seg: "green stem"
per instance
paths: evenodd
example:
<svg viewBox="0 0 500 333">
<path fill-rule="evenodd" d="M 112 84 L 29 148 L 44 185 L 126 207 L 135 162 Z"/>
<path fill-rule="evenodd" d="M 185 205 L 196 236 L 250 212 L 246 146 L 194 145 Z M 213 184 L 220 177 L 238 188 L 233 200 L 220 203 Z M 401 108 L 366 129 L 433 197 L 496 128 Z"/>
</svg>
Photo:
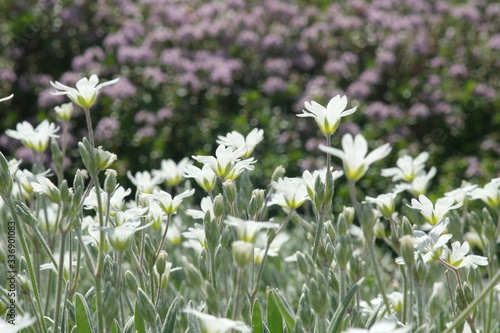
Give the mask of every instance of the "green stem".
<svg viewBox="0 0 500 333">
<path fill-rule="evenodd" d="M 420 287 L 417 283 L 416 291 L 417 305 L 417 327 L 420 327 L 421 324 L 425 322 L 424 313 L 424 309 L 423 294 L 421 286 Z"/>
<path fill-rule="evenodd" d="M 340 269 L 339 284 L 339 300 L 343 300 L 345 297 L 347 288 L 346 287 L 346 272 L 344 269 Z"/>
<path fill-rule="evenodd" d="M 408 312 L 408 321 L 409 327 L 412 327 L 413 321 L 413 270 L 412 264 L 408 266 L 409 286 L 409 293 Z"/>
<path fill-rule="evenodd" d="M 90 115 L 90 111 L 88 107 L 86 108 L 84 108 L 88 130 L 89 141 L 91 146 L 94 148 L 94 139 L 93 132 L 92 123 Z"/>
<path fill-rule="evenodd" d="M 61 235 L 59 255 L 59 264 L 57 281 L 56 296 L 56 311 L 54 321 L 54 333 L 59 333 L 59 325 L 61 310 L 61 301 L 63 285 L 64 277 L 64 261 L 65 247 L 67 232 L 62 230 Z"/>
<path fill-rule="evenodd" d="M 404 274 L 403 279 L 403 300 L 402 319 L 402 323 L 406 325 L 407 323 L 407 317 L 408 301 L 409 303 L 408 296 L 408 278 L 407 274 Z"/>
<path fill-rule="evenodd" d="M 350 179 L 348 181 L 349 185 L 351 201 L 355 210 L 356 214 L 357 215 L 359 220 L 361 217 L 361 206 L 357 198 L 357 194 L 355 185 L 355 181 L 354 181 Z"/>
<path fill-rule="evenodd" d="M 382 282 L 376 258 L 373 247 L 373 244 L 368 244 L 368 250 L 370 254 L 372 261 L 375 273 L 375 275 L 377 282 L 379 286 L 380 292 L 382 295 L 383 300 L 389 314 L 392 314 L 389 301 L 387 296 L 385 290 L 384 286 Z"/>
<path fill-rule="evenodd" d="M 96 175 L 96 179 L 94 183 L 98 207 L 98 213 L 100 229 L 100 235 L 98 257 L 98 261 L 95 273 L 94 273 L 96 292 L 96 311 L 98 319 L 98 333 L 104 333 L 105 330 L 104 325 L 104 311 L 102 295 L 102 275 L 104 267 L 105 244 L 105 240 L 104 221 L 102 199 L 101 200 L 99 181 Z"/>
<path fill-rule="evenodd" d="M 321 315 L 317 315 L 316 320 L 316 325 L 315 332 L 318 333 L 326 333 L 327 331 L 327 326 L 326 317 L 325 315 L 319 316 Z"/>
<path fill-rule="evenodd" d="M 156 263 L 157 258 L 162 249 L 169 227 L 171 219 L 171 214 L 167 214 L 167 223 L 159 246 L 157 250 L 156 254 L 154 258 L 153 265 Z"/>
<path fill-rule="evenodd" d="M 232 316 L 232 320 L 236 320 L 238 316 L 240 299 L 241 298 L 243 281 L 244 268 L 240 267 L 238 267 L 237 284 L 237 289 L 235 293 L 234 310 Z"/>
<path fill-rule="evenodd" d="M 252 303 L 257 291 L 258 286 L 261 276 L 262 276 L 263 268 L 265 264 L 270 246 L 272 242 L 272 239 L 269 239 L 267 243 L 262 262 L 260 265 L 257 277 L 255 281 L 255 283 L 251 293 L 249 294 L 249 298 Z M 278 229 L 275 234 L 274 237 L 284 228 L 289 221 L 294 211 L 292 208 L 284 221 Z"/>
<path fill-rule="evenodd" d="M 15 207 L 11 197 L 7 196 L 2 198 L 7 204 L 17 227 L 18 234 L 26 261 L 34 294 L 36 303 L 36 307 L 38 312 L 38 319 L 43 329 L 43 332 L 47 332 L 46 324 L 44 319 L 44 315 L 40 298 L 35 272 L 33 267 L 29 250 L 24 235 L 23 226 L 19 219 L 15 209 Z"/>
<path fill-rule="evenodd" d="M 316 260 L 318 253 L 321 240 L 321 238 L 323 226 L 324 215 L 317 213 L 317 221 L 315 237 L 312 256 L 313 262 L 316 262 Z"/>
</svg>

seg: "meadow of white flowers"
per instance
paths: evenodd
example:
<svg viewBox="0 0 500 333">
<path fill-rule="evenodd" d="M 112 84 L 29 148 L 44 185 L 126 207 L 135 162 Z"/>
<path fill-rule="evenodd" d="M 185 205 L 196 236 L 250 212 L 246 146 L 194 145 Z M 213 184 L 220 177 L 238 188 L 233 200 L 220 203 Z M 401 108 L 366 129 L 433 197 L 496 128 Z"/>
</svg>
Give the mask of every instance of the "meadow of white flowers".
<svg viewBox="0 0 500 333">
<path fill-rule="evenodd" d="M 0 257 L 3 264 L 0 292 L 1 332 L 189 332 L 473 332 L 500 332 L 500 252 L 500 177 L 484 185 L 466 184 L 433 201 L 426 195 L 428 185 L 435 180 L 436 167 L 426 165 L 429 155 L 400 156 L 395 167 L 381 170 L 380 177 L 390 177 L 395 185 L 376 197 L 365 196 L 356 185 L 371 166 L 392 153 L 389 143 L 372 148 L 362 134 L 342 136 L 340 148 L 330 143 L 342 118 L 356 112 L 356 108 L 347 109 L 348 98 L 335 95 L 326 106 L 308 101 L 299 117 L 314 118 L 327 143 L 319 147 L 324 154 L 326 169 L 305 171 L 301 177 L 287 177 L 286 168 L 277 165 L 266 189 L 254 188 L 251 172 L 259 167 L 258 156 L 253 156 L 254 149 L 263 139 L 264 131 L 256 128 L 246 135 L 234 131 L 219 137 L 215 156 L 188 156 L 177 163 L 166 158 L 159 169 L 125 173 L 136 188 L 125 188 L 117 182 L 118 172 L 112 165 L 120 157 L 94 144 L 92 118 L 101 87 L 116 83 L 118 79 L 99 84 L 98 76 L 78 80 L 75 89 L 53 81 L 54 95 L 67 95 L 72 102 L 55 108 L 58 124 L 45 120 L 35 126 L 25 121 L 5 132 L 39 156 L 33 166 L 0 154 Z M 68 158 L 66 136 L 75 106 L 85 111 L 89 134 L 78 143 L 81 168 L 68 178 L 63 161 Z M 340 212 L 332 209 L 337 185 L 348 184 L 351 198 Z M 331 169 L 332 159 L 343 163 L 343 171 Z"/>
</svg>

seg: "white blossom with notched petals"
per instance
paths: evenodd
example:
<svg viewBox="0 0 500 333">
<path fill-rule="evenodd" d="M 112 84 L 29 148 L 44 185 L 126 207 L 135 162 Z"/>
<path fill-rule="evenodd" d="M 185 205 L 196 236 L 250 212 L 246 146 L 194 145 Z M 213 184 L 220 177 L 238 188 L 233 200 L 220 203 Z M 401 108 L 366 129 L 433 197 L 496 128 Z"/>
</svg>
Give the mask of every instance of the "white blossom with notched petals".
<svg viewBox="0 0 500 333">
<path fill-rule="evenodd" d="M 435 176 L 436 172 L 436 168 L 432 167 L 427 174 L 424 170 L 418 175 L 409 183 L 401 183 L 396 185 L 394 190 L 398 192 L 404 191 L 408 191 L 417 197 L 422 194 L 426 194 L 429 183 L 431 179 Z"/>
<path fill-rule="evenodd" d="M 73 103 L 77 104 L 83 108 L 87 108 L 91 107 L 94 103 L 97 97 L 99 90 L 104 87 L 111 85 L 115 83 L 119 80 L 118 78 L 104 83 L 98 84 L 99 80 L 98 76 L 94 74 L 89 79 L 85 78 L 80 79 L 76 84 L 76 89 L 65 85 L 57 81 L 53 82 L 51 80 L 50 84 L 60 91 L 52 92 L 53 95 L 67 95 Z"/>
<path fill-rule="evenodd" d="M 415 242 L 415 248 L 423 254 L 422 258 L 426 262 L 437 260 L 440 256 L 442 252 L 442 248 L 448 241 L 452 236 L 452 234 L 443 234 L 446 228 L 449 223 L 449 217 L 440 221 L 430 230 L 428 234 L 422 231 L 418 230 L 414 230 Z"/>
<path fill-rule="evenodd" d="M 255 128 L 245 137 L 237 131 L 233 131 L 224 136 L 219 135 L 216 142 L 227 147 L 231 147 L 235 150 L 245 148 L 245 152 L 242 156 L 242 158 L 246 158 L 250 156 L 257 144 L 261 142 L 263 139 L 264 130 Z"/>
<path fill-rule="evenodd" d="M 411 201 L 411 205 L 408 205 L 408 207 L 419 210 L 426 220 L 428 222 L 432 225 L 434 225 L 444 217 L 448 212 L 450 210 L 458 208 L 462 206 L 462 202 L 454 205 L 454 199 L 451 197 L 444 197 L 437 200 L 435 206 L 425 195 L 421 194 L 419 197 L 419 201 L 413 198 Z"/>
<path fill-rule="evenodd" d="M 354 181 L 359 181 L 366 172 L 371 164 L 385 157 L 390 153 L 391 149 L 390 145 L 387 143 L 377 148 L 368 154 L 368 145 L 366 140 L 362 134 L 357 134 L 354 139 L 350 133 L 343 135 L 342 142 L 342 146 L 343 150 L 341 150 L 323 145 L 318 146 L 323 151 L 339 158 L 343 160 L 344 171 L 347 178 Z"/>
<path fill-rule="evenodd" d="M 500 201 L 500 182 L 497 177 L 488 183 L 482 188 L 477 188 L 472 191 L 471 196 L 472 199 L 480 199 L 484 202 L 491 207 L 495 207 L 499 205 Z"/>
<path fill-rule="evenodd" d="M 201 169 L 193 165 L 187 165 L 185 169 L 184 177 L 189 178 L 194 178 L 198 185 L 208 192 L 212 191 L 215 186 L 217 178 L 216 174 L 208 164 L 205 164 Z"/>
<path fill-rule="evenodd" d="M 172 187 L 178 185 L 183 179 L 185 171 L 187 166 L 193 163 L 186 156 L 178 163 L 170 159 L 164 160 L 161 161 L 161 168 L 158 170 L 152 170 L 153 175 L 164 180 L 168 186 Z"/>
<path fill-rule="evenodd" d="M 7 322 L 0 318 L 0 332 L 5 333 L 16 333 L 30 326 L 36 322 L 36 318 L 32 317 L 28 314 L 23 314 L 25 315 L 17 315 L 14 320 L 14 324 Z"/>
<path fill-rule="evenodd" d="M 211 156 L 192 156 L 192 158 L 199 162 L 210 166 L 212 170 L 216 173 L 216 175 L 224 179 L 235 179 L 245 170 L 253 170 L 255 166 L 251 165 L 257 162 L 252 158 L 241 160 L 241 157 L 245 154 L 246 150 L 245 147 L 235 150 L 231 147 L 226 147 L 220 144 L 216 150 L 215 157 Z"/>
<path fill-rule="evenodd" d="M 159 205 L 163 210 L 167 214 L 173 214 L 176 212 L 183 200 L 183 199 L 193 195 L 196 190 L 192 189 L 191 190 L 187 190 L 181 193 L 174 197 L 172 197 L 168 192 L 162 191 L 153 190 L 153 193 L 149 196 L 155 200 L 156 200 Z"/>
<path fill-rule="evenodd" d="M 468 255 L 470 248 L 469 244 L 466 240 L 461 246 L 460 242 L 456 241 L 451 244 L 451 250 L 445 244 L 444 249 L 442 256 L 442 259 L 451 265 L 458 269 L 463 267 L 470 268 L 468 267 L 476 268 L 479 266 L 488 266 L 488 258 L 483 256 L 473 255 Z"/>
<path fill-rule="evenodd" d="M 183 311 L 196 317 L 200 320 L 201 327 L 202 333 L 227 333 L 233 330 L 245 333 L 250 333 L 251 330 L 244 322 L 231 320 L 226 318 L 222 318 L 216 317 L 212 315 L 206 314 L 196 310 L 192 309 L 184 309 Z"/>
<path fill-rule="evenodd" d="M 23 145 L 40 153 L 45 151 L 47 147 L 50 138 L 58 138 L 60 135 L 55 134 L 59 129 L 55 124 L 51 123 L 47 120 L 43 120 L 35 129 L 29 122 L 25 121 L 16 125 L 16 130 L 12 130 L 8 129 L 5 133 L 12 138 L 20 140 L 23 144 Z"/>
<path fill-rule="evenodd" d="M 271 198 L 268 205 L 276 204 L 286 209 L 294 209 L 300 207 L 305 201 L 309 199 L 307 188 L 302 179 L 298 178 L 290 178 L 287 177 L 283 178 L 279 178 L 277 182 L 273 180 L 272 185 L 276 192 Z"/>
<path fill-rule="evenodd" d="M 148 194 L 152 193 L 154 189 L 158 188 L 158 185 L 162 183 L 163 179 L 158 175 L 152 176 L 150 172 L 146 171 L 136 173 L 135 176 L 129 171 L 127 171 L 127 176 L 136 187 L 138 191 L 144 193 Z"/>
<path fill-rule="evenodd" d="M 410 331 L 411 327 L 399 327 L 396 321 L 385 319 L 381 319 L 381 320 L 372 325 L 369 329 L 350 328 L 342 333 L 389 333 L 387 332 L 396 333 L 405 333 Z"/>
<path fill-rule="evenodd" d="M 249 243 L 254 243 L 258 234 L 261 229 L 269 229 L 278 228 L 278 224 L 269 222 L 260 222 L 249 220 L 244 220 L 232 216 L 228 216 L 228 218 L 223 222 L 226 224 L 235 227 L 238 235 L 239 240 L 242 240 Z"/>
<path fill-rule="evenodd" d="M 406 155 L 399 158 L 396 163 L 397 167 L 382 169 L 381 175 L 385 177 L 392 177 L 392 181 L 402 180 L 406 182 L 411 182 L 418 175 L 424 170 L 425 164 L 429 156 L 428 152 L 423 152 L 414 159 L 410 156 Z"/>
<path fill-rule="evenodd" d="M 330 135 L 334 133 L 339 126 L 341 118 L 350 115 L 356 111 L 357 107 L 346 110 L 345 109 L 347 105 L 347 100 L 346 96 L 337 95 L 330 100 L 326 108 L 314 101 L 310 102 L 305 102 L 305 109 L 302 114 L 296 115 L 299 117 L 313 117 L 322 132 L 326 135 Z"/>
</svg>

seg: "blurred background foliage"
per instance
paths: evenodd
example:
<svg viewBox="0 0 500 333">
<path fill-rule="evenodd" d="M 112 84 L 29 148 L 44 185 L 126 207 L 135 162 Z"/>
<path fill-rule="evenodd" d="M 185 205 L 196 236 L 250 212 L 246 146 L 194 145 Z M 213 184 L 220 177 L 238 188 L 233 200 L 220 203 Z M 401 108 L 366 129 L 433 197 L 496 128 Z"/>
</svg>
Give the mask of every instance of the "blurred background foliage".
<svg viewBox="0 0 500 333">
<path fill-rule="evenodd" d="M 438 171 L 430 190 L 442 193 L 459 185 L 462 179 L 481 184 L 499 174 L 500 78 L 500 5 L 494 0 L 455 1 L 395 0 L 304 1 L 290 0 L 134 0 L 66 1 L 0 0 L 0 96 L 15 94 L 15 99 L 2 104 L 1 133 L 23 119 L 36 124 L 47 117 L 55 121 L 53 107 L 67 101 L 64 97 L 50 95 L 52 79 L 72 86 L 81 77 L 96 73 L 104 81 L 120 76 L 118 84 L 103 89 L 98 104 L 92 110 L 97 144 L 118 154 L 118 174 L 158 168 L 162 159 L 170 158 L 177 161 L 186 156 L 215 153 L 217 136 L 235 130 L 245 135 L 254 127 L 265 129 L 265 141 L 258 146 L 254 155 L 259 161 L 253 176 L 264 185 L 277 165 L 286 166 L 288 176 L 297 176 L 305 169 L 313 170 L 324 165 L 324 158 L 317 147 L 324 141 L 313 120 L 296 117 L 304 102 L 314 100 L 324 105 L 336 94 L 348 95 L 349 107 L 359 106 L 355 114 L 344 119 L 331 144 L 339 148 L 342 134 L 363 132 L 372 148 L 389 141 L 394 153 L 371 169 L 360 185 L 375 195 L 389 191 L 390 181 L 373 183 L 381 168 L 393 166 L 398 156 L 407 152 L 414 157 L 424 150 L 431 154 L 428 166 L 436 166 Z M 33 158 L 28 151 L 3 134 L 0 138 L 0 150 L 27 161 Z M 74 148 L 86 130 L 82 111 L 75 114 L 70 145 Z"/>
</svg>

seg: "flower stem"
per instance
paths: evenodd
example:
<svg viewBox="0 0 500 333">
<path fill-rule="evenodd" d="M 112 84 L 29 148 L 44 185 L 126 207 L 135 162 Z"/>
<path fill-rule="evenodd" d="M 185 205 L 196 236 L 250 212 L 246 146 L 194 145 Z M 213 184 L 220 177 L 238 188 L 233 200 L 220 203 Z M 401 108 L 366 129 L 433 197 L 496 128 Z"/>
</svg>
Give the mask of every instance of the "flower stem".
<svg viewBox="0 0 500 333">
<path fill-rule="evenodd" d="M 88 130 L 89 141 L 91 146 L 94 147 L 94 139 L 93 132 L 92 123 L 90 115 L 90 111 L 88 107 L 86 108 L 84 108 Z"/>
<path fill-rule="evenodd" d="M 64 262 L 65 246 L 67 231 L 61 231 L 60 247 L 59 254 L 59 262 L 57 282 L 56 297 L 56 309 L 54 321 L 54 328 L 53 333 L 59 333 L 59 325 L 61 310 L 61 301 L 63 285 L 64 275 Z M 71 261 L 70 264 L 71 266 Z"/>
<path fill-rule="evenodd" d="M 382 295 L 383 300 L 389 314 L 392 314 L 389 301 L 386 294 L 384 286 L 382 282 L 376 258 L 374 251 L 373 244 L 368 244 L 368 251 L 370 254 L 374 268 L 375 274 L 376 279 L 379 286 L 380 291 Z"/>
<path fill-rule="evenodd" d="M 355 181 L 354 181 L 350 179 L 348 180 L 349 184 L 350 194 L 352 204 L 355 209 L 356 214 L 360 219 L 361 215 L 361 206 L 357 198 L 357 194 L 355 185 Z"/>
<path fill-rule="evenodd" d="M 237 289 L 235 293 L 234 309 L 233 311 L 232 318 L 233 320 L 237 319 L 239 310 L 239 305 L 242 292 L 243 278 L 244 272 L 244 268 L 240 267 L 238 267 L 237 284 Z"/>
<path fill-rule="evenodd" d="M 317 221 L 315 237 L 312 256 L 313 262 L 315 262 L 318 254 L 320 242 L 321 242 L 321 237 L 323 226 L 324 215 L 322 214 L 317 213 Z"/>
<path fill-rule="evenodd" d="M 168 231 L 171 218 L 171 214 L 167 214 L 167 223 L 159 246 L 157 250 L 156 254 L 154 258 L 153 265 L 156 263 L 157 258 L 163 246 Z"/>
</svg>

